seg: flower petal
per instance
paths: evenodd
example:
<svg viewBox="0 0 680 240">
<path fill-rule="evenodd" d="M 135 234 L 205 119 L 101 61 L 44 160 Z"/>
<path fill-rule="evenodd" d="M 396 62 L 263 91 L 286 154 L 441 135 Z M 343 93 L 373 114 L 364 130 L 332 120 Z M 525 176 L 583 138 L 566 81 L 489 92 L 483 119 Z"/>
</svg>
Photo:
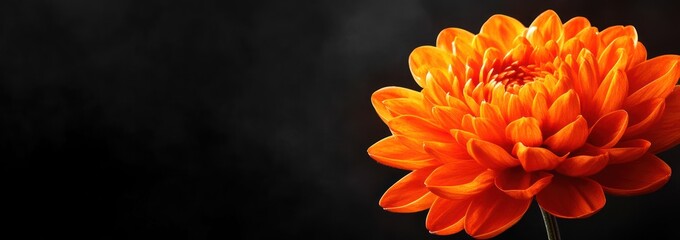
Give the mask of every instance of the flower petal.
<svg viewBox="0 0 680 240">
<path fill-rule="evenodd" d="M 436 106 L 432 108 L 432 115 L 437 122 L 445 129 L 449 129 L 460 128 L 461 124 L 462 118 L 467 112 L 456 108 L 445 106 Z"/>
<path fill-rule="evenodd" d="M 519 161 L 524 169 L 528 172 L 542 170 L 551 170 L 558 166 L 562 161 L 566 158 L 567 154 L 561 157 L 556 155 L 551 151 L 547 149 L 539 147 L 527 147 L 520 142 L 516 144 L 513 150 L 518 157 Z"/>
<path fill-rule="evenodd" d="M 445 163 L 451 162 L 459 160 L 471 159 L 467 151 L 466 145 L 462 145 L 457 143 L 452 143 L 430 142 L 424 142 L 423 145 L 424 151 Z"/>
<path fill-rule="evenodd" d="M 532 117 L 522 117 L 508 124 L 505 131 L 506 138 L 514 143 L 518 142 L 522 142 L 526 146 L 539 146 L 543 143 L 543 139 L 538 120 Z"/>
<path fill-rule="evenodd" d="M 522 168 L 516 167 L 514 168 L 510 168 L 503 170 L 496 176 L 495 183 L 499 190 L 516 199 L 530 199 L 539 192 L 551 182 L 553 175 L 545 172 L 535 172 L 527 173 Z"/>
<path fill-rule="evenodd" d="M 548 110 L 547 127 L 548 131 L 545 133 L 552 134 L 566 125 L 574 121 L 580 114 L 580 103 L 578 95 L 572 90 L 569 90 L 568 92 L 562 95 L 555 100 Z"/>
<path fill-rule="evenodd" d="M 423 101 L 423 95 L 419 92 L 404 88 L 398 87 L 385 87 L 378 90 L 372 94 L 371 99 L 372 104 L 381 119 L 386 123 L 394 117 L 394 116 L 387 108 L 382 102 L 389 99 L 403 98 L 412 99 L 419 101 Z"/>
<path fill-rule="evenodd" d="M 425 81 L 427 73 L 435 69 L 443 70 L 446 71 L 452 63 L 453 56 L 451 52 L 447 52 L 446 50 L 432 46 L 422 46 L 413 50 L 409 57 L 409 66 L 414 79 L 420 87 L 425 87 Z"/>
<path fill-rule="evenodd" d="M 436 45 L 438 48 L 442 48 L 448 51 L 448 52 L 452 52 L 452 48 L 454 40 L 459 39 L 458 41 L 462 41 L 468 44 L 472 42 L 474 35 L 466 30 L 458 28 L 446 28 L 440 32 L 438 36 L 436 41 Z"/>
<path fill-rule="evenodd" d="M 368 153 L 373 159 L 382 164 L 392 167 L 401 169 L 412 170 L 423 168 L 440 164 L 435 158 L 426 153 L 413 150 L 404 145 L 394 136 L 390 136 L 379 141 L 368 148 Z"/>
<path fill-rule="evenodd" d="M 565 126 L 557 132 L 545 140 L 544 143 L 547 146 L 554 152 L 558 154 L 565 154 L 570 152 L 580 147 L 585 143 L 588 136 L 588 125 L 586 121 L 582 116 L 578 116 L 575 121 Z"/>
<path fill-rule="evenodd" d="M 428 120 L 415 116 L 407 115 L 403 115 L 391 119 L 387 124 L 392 131 L 397 135 L 402 135 L 414 139 L 424 141 L 453 142 L 454 140 L 448 131 L 441 128 Z"/>
<path fill-rule="evenodd" d="M 425 180 L 425 184 L 430 191 L 436 195 L 450 199 L 462 199 L 467 198 L 484 190 L 493 183 L 494 175 L 493 171 L 481 166 L 474 161 L 470 160 L 461 160 L 454 162 L 448 163 L 439 167 Z"/>
<path fill-rule="evenodd" d="M 585 178 L 576 178 L 556 175 L 553 179 L 552 183 L 537 194 L 536 198 L 539 205 L 546 211 L 555 216 L 562 218 L 584 218 L 590 216 L 600 210 L 605 205 L 606 199 L 602 187 L 595 181 Z"/>
<path fill-rule="evenodd" d="M 653 128 L 639 136 L 640 138 L 649 140 L 652 144 L 649 151 L 653 153 L 664 151 L 680 143 L 680 119 L 680 86 L 676 86 L 674 91 L 666 99 L 666 106 L 663 114 Z"/>
<path fill-rule="evenodd" d="M 482 26 L 480 32 L 489 36 L 494 36 L 498 41 L 501 45 L 501 49 L 504 53 L 511 48 L 513 40 L 523 32 L 525 28 L 523 24 L 517 20 L 511 17 L 504 15 L 498 14 L 490 17 Z"/>
<path fill-rule="evenodd" d="M 598 65 L 600 72 L 600 76 L 605 76 L 611 74 L 616 71 L 621 70 L 625 70 L 628 64 L 629 60 L 629 53 L 633 53 L 634 43 L 633 39 L 628 36 L 618 36 L 616 39 L 607 45 L 598 56 Z"/>
<path fill-rule="evenodd" d="M 618 110 L 609 113 L 600 118 L 592 127 L 589 134 L 587 142 L 595 146 L 603 148 L 609 148 L 617 144 L 623 135 L 628 125 L 628 113 L 623 110 Z"/>
<path fill-rule="evenodd" d="M 680 61 L 680 56 L 673 55 L 669 57 L 662 58 L 665 56 L 657 57 L 662 59 L 662 61 L 653 61 L 656 62 L 661 62 L 656 66 L 648 66 L 644 64 L 647 62 L 637 65 L 640 66 L 647 66 L 640 69 L 637 67 L 630 70 L 632 77 L 637 76 L 646 80 L 640 80 L 645 83 L 650 76 L 658 76 L 657 78 L 652 80 L 641 88 L 635 91 L 631 90 L 632 93 L 626 98 L 624 105 L 629 106 L 655 98 L 666 98 L 673 90 L 674 85 L 676 84 L 680 75 L 680 64 L 677 63 Z M 655 60 L 653 59 L 648 61 L 649 62 Z M 661 71 L 667 71 L 665 72 L 659 72 Z M 648 75 L 643 77 L 642 75 Z"/>
<path fill-rule="evenodd" d="M 448 235 L 460 232 L 464 227 L 464 218 L 468 208 L 473 198 L 463 199 L 453 199 L 438 198 L 432 205 L 428 213 L 426 220 L 426 226 L 430 233 L 438 235 Z"/>
<path fill-rule="evenodd" d="M 617 164 L 629 162 L 637 159 L 643 156 L 647 152 L 651 145 L 649 141 L 642 139 L 634 139 L 618 143 L 614 148 L 604 149 L 609 155 L 609 164 Z"/>
<path fill-rule="evenodd" d="M 389 188 L 380 199 L 379 205 L 388 211 L 395 212 L 400 212 L 404 213 L 421 211 L 430 207 L 432 203 L 436 198 L 435 194 L 430 193 L 424 183 L 425 180 L 435 168 L 426 168 L 413 171 L 401 179 Z"/>
<path fill-rule="evenodd" d="M 664 185 L 669 180 L 671 173 L 670 167 L 662 160 L 652 154 L 647 154 L 637 160 L 625 163 L 608 166 L 598 174 L 592 176 L 591 178 L 598 182 L 608 193 L 627 196 L 634 195 L 638 195 L 648 193 L 655 191 Z"/>
<path fill-rule="evenodd" d="M 593 99 L 594 106 L 592 106 L 597 116 L 603 115 L 620 108 L 626 99 L 628 92 L 628 81 L 625 72 L 622 70 L 616 69 L 618 70 L 613 70 L 607 74 L 603 81 L 598 88 Z"/>
<path fill-rule="evenodd" d="M 570 39 L 574 37 L 578 33 L 584 29 L 589 28 L 591 25 L 587 18 L 583 17 L 575 17 L 563 24 L 564 32 L 564 39 Z"/>
<path fill-rule="evenodd" d="M 425 81 L 425 85 L 423 90 L 421 91 L 425 99 L 430 103 L 434 105 L 439 105 L 439 106 L 447 104 L 446 94 L 451 90 L 450 81 L 447 76 L 448 72 L 444 73 L 446 69 L 435 68 L 437 69 L 432 69 L 426 74 Z"/>
<path fill-rule="evenodd" d="M 474 238 L 485 239 L 491 238 L 496 236 L 512 226 L 520 220 L 530 205 L 532 199 L 516 199 L 511 197 L 492 186 L 476 197 L 470 205 L 467 211 L 465 219 L 465 229 L 468 234 Z"/>
<path fill-rule="evenodd" d="M 477 136 L 484 140 L 503 146 L 507 143 L 504 132 L 504 126 L 495 123 L 490 119 L 481 117 L 477 117 L 472 119 L 473 127 Z"/>
<path fill-rule="evenodd" d="M 595 174 L 600 171 L 607 166 L 608 162 L 608 153 L 607 152 L 593 156 L 589 155 L 581 155 L 570 157 L 564 160 L 556 169 L 556 171 L 562 174 L 567 176 L 578 177 L 587 176 Z"/>
<path fill-rule="evenodd" d="M 506 150 L 495 144 L 490 142 L 478 139 L 470 139 L 467 143 L 467 149 L 470 156 L 474 159 L 480 164 L 489 168 L 494 169 L 501 169 L 515 166 L 519 165 L 519 161 L 515 158 L 510 155 Z"/>
<path fill-rule="evenodd" d="M 626 111 L 630 114 L 629 127 L 625 129 L 624 136 L 630 137 L 631 136 L 635 136 L 644 132 L 650 128 L 661 116 L 665 107 L 665 100 L 662 98 L 654 98 L 631 107 L 627 108 Z"/>
<path fill-rule="evenodd" d="M 677 76 L 680 66 L 678 66 L 678 61 L 680 61 L 680 56 L 676 55 L 663 55 L 650 59 L 635 66 L 628 70 L 627 73 L 629 81 L 629 89 L 631 93 L 635 92 L 654 81 L 665 82 L 669 81 L 675 83 L 677 77 L 673 78 L 674 75 Z"/>
<path fill-rule="evenodd" d="M 425 118 L 429 117 L 430 109 L 426 109 L 424 103 L 423 105 L 422 100 L 418 100 L 410 98 L 396 98 L 394 99 L 387 99 L 383 101 L 383 103 L 387 109 L 391 112 L 393 116 L 408 115 L 412 115 L 421 117 Z"/>
<path fill-rule="evenodd" d="M 527 35 L 527 39 L 529 39 L 534 46 L 541 46 L 550 39 L 556 41 L 562 34 L 562 23 L 558 15 L 552 10 L 547 10 L 540 14 L 530 25 L 529 29 L 535 28 L 535 31 L 528 31 Z"/>
</svg>

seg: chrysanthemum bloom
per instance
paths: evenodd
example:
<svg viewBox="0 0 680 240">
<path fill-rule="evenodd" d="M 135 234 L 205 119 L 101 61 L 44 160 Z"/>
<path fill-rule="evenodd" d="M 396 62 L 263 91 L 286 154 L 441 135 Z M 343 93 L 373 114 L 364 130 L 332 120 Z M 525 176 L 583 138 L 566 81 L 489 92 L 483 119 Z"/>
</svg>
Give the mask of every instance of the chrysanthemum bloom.
<svg viewBox="0 0 680 240">
<path fill-rule="evenodd" d="M 583 218 L 593 215 L 605 205 L 605 193 L 624 196 L 643 194 L 657 190 L 669 180 L 671 170 L 667 164 L 654 155 L 680 143 L 680 88 L 674 85 L 680 76 L 679 55 L 667 55 L 647 59 L 646 51 L 633 26 L 615 26 L 599 31 L 584 17 L 576 17 L 563 24 L 555 12 L 549 10 L 541 14 L 527 27 L 511 17 L 496 14 L 485 22 L 477 35 L 458 28 L 444 29 L 437 38 L 436 45 L 416 48 L 410 55 L 409 64 L 413 77 L 422 90 L 416 91 L 398 87 L 384 87 L 372 94 L 372 103 L 381 119 L 388 125 L 393 135 L 379 141 L 368 149 L 369 156 L 382 164 L 411 171 L 386 191 L 379 203 L 386 210 L 396 212 L 414 212 L 429 209 L 425 227 L 433 234 L 446 235 L 464 231 L 476 238 L 489 238 L 498 235 L 520 220 L 534 198 L 545 211 L 560 218 Z"/>
</svg>

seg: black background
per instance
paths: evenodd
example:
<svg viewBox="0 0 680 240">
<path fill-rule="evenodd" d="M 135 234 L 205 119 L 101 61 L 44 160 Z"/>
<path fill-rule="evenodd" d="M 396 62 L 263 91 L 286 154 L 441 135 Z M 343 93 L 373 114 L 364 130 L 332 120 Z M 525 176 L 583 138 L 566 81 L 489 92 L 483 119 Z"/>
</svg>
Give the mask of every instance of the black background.
<svg viewBox="0 0 680 240">
<path fill-rule="evenodd" d="M 314 239 L 440 239 L 428 233 L 424 226 L 426 213 L 400 214 L 383 211 L 377 203 L 384 190 L 406 173 L 376 163 L 366 155 L 367 147 L 390 133 L 370 106 L 370 93 L 384 86 L 394 85 L 417 89 L 407 67 L 407 57 L 416 46 L 433 44 L 438 32 L 445 27 L 460 27 L 475 33 L 487 18 L 496 12 L 512 16 L 528 25 L 543 9 L 555 9 L 564 21 L 576 16 L 586 16 L 599 29 L 618 24 L 634 24 L 650 56 L 679 52 L 678 9 L 673 3 L 630 2 L 596 3 L 589 1 L 392 1 L 388 0 L 291 2 L 285 1 L 232 2 L 228 1 L 33 0 L 0 2 L 0 68 L 2 75 L 0 90 L 0 149 L 2 153 L 2 218 L 12 223 L 2 226 L 29 239 L 64 237 L 94 239 L 150 238 L 155 239 L 282 239 L 308 237 Z M 680 235 L 676 214 L 680 213 L 680 178 L 674 175 L 666 186 L 653 194 L 629 198 L 609 197 L 606 207 L 589 219 L 560 221 L 563 239 L 623 239 L 646 238 L 677 239 Z M 519 223 L 498 238 L 502 239 L 546 239 L 538 209 L 534 204 Z M 677 148 L 661 155 L 675 169 L 679 168 Z M 462 232 L 447 239 L 470 239 Z"/>
</svg>

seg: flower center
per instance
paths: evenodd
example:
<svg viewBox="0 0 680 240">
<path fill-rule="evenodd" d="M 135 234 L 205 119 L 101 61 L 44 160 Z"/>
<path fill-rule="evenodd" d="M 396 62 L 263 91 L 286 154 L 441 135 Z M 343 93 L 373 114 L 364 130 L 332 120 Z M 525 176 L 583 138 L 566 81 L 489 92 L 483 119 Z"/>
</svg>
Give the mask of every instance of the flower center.
<svg viewBox="0 0 680 240">
<path fill-rule="evenodd" d="M 507 90 L 516 88 L 533 81 L 537 78 L 544 77 L 547 73 L 538 66 L 534 64 L 524 65 L 515 62 L 510 65 L 506 67 L 499 71 L 494 70 L 489 80 L 495 82 L 500 82 L 505 86 Z"/>
</svg>

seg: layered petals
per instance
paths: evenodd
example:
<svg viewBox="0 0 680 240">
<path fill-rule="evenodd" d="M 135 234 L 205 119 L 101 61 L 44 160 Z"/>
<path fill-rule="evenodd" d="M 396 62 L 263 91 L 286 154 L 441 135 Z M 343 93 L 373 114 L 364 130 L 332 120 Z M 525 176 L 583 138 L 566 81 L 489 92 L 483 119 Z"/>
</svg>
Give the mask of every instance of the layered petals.
<svg viewBox="0 0 680 240">
<path fill-rule="evenodd" d="M 647 139 L 653 144 L 648 151 L 653 153 L 657 153 L 665 150 L 680 143 L 680 124 L 677 123 L 680 122 L 680 86 L 676 86 L 673 92 L 668 97 L 666 100 L 666 107 L 663 115 L 655 125 L 656 126 L 640 136 L 638 138 Z"/>
<path fill-rule="evenodd" d="M 449 133 L 430 121 L 419 117 L 408 115 L 405 115 L 393 118 L 387 123 L 390 128 L 395 134 L 404 136 L 412 139 L 416 139 L 424 141 L 447 142 L 453 142 L 453 137 Z"/>
<path fill-rule="evenodd" d="M 518 199 L 530 199 L 544 188 L 551 182 L 553 175 L 545 172 L 534 172 L 528 173 L 520 168 L 511 168 L 500 172 L 495 179 L 495 184 L 498 188 L 500 190 L 512 197 Z"/>
<path fill-rule="evenodd" d="M 478 139 L 470 139 L 467 144 L 468 153 L 473 158 L 480 164 L 488 168 L 495 169 L 501 169 L 516 166 L 520 164 L 518 160 L 512 156 L 504 149 L 497 145 L 493 143 Z"/>
<path fill-rule="evenodd" d="M 379 202 L 380 206 L 389 211 L 405 213 L 412 212 L 416 212 L 428 209 L 436 198 L 434 194 L 430 193 L 423 182 L 435 168 L 426 168 L 413 171 L 394 184 L 383 195 Z"/>
<path fill-rule="evenodd" d="M 593 126 L 590 131 L 587 142 L 597 147 L 605 148 L 609 148 L 615 145 L 621 138 L 625 132 L 628 124 L 628 115 L 626 111 L 622 110 L 617 110 L 609 113 L 600 118 Z"/>
<path fill-rule="evenodd" d="M 520 220 L 530 205 L 531 199 L 516 199 L 511 197 L 494 187 L 489 188 L 472 201 L 466 213 L 465 222 L 465 230 L 471 237 L 483 239 L 491 238 L 496 236 L 510 227 Z"/>
<path fill-rule="evenodd" d="M 436 40 L 436 45 L 418 47 L 409 55 L 408 64 L 415 81 L 421 89 L 416 91 L 397 87 L 381 88 L 371 96 L 372 105 L 393 134 L 368 147 L 368 154 L 379 163 L 411 172 L 388 189 L 379 204 L 387 210 L 397 212 L 413 212 L 430 208 L 425 225 L 432 234 L 443 235 L 453 234 L 464 230 L 474 238 L 488 238 L 496 236 L 517 222 L 534 199 L 549 213 L 560 218 L 581 218 L 592 216 L 606 204 L 605 193 L 617 195 L 637 195 L 655 191 L 669 180 L 671 172 L 669 166 L 655 155 L 680 143 L 680 86 L 676 86 L 680 73 L 680 55 L 665 55 L 647 59 L 647 52 L 634 26 L 595 27 L 585 17 L 576 17 L 563 22 L 553 10 L 546 10 L 527 26 L 512 17 L 499 14 L 491 16 L 476 34 L 460 28 L 448 28 L 441 31 Z"/>
<path fill-rule="evenodd" d="M 428 189 L 439 196 L 451 199 L 465 199 L 482 191 L 492 184 L 495 176 L 494 172 L 483 167 L 472 160 L 464 160 L 446 164 L 437 168 L 424 182 Z"/>
<path fill-rule="evenodd" d="M 617 195 L 624 195 L 624 196 L 645 194 L 656 190 L 665 184 L 669 180 L 671 173 L 670 167 L 663 161 L 654 155 L 650 154 L 646 154 L 637 160 L 621 164 L 611 165 L 592 177 L 596 181 L 609 193 Z"/>
<path fill-rule="evenodd" d="M 571 177 L 555 176 L 552 180 L 551 184 L 544 188 L 536 197 L 538 204 L 546 211 L 555 216 L 563 218 L 585 218 L 597 212 L 604 206 L 606 201 L 602 187 L 596 182 L 587 178 L 577 178 Z"/>
<path fill-rule="evenodd" d="M 389 111 L 383 103 L 383 101 L 391 99 L 410 99 L 418 101 L 422 101 L 423 98 L 421 93 L 419 92 L 404 88 L 398 87 L 385 87 L 380 89 L 372 94 L 371 101 L 376 111 L 382 120 L 386 123 L 394 117 L 396 116 Z"/>
<path fill-rule="evenodd" d="M 414 150 L 411 149 L 402 144 L 394 135 L 381 140 L 368 148 L 368 154 L 379 163 L 396 168 L 408 170 L 413 170 L 438 165 L 439 163 L 436 159 L 427 153 Z"/>
<path fill-rule="evenodd" d="M 526 147 L 520 141 L 515 147 L 514 151 L 517 155 L 520 162 L 525 171 L 529 172 L 541 170 L 551 170 L 558 166 L 566 157 L 566 155 L 562 156 L 559 156 L 547 149 L 539 147 Z"/>
<path fill-rule="evenodd" d="M 437 198 L 432 205 L 428 213 L 426 220 L 426 226 L 430 233 L 440 235 L 447 235 L 459 232 L 464 229 L 464 221 L 466 213 L 473 198 L 461 199 L 455 199 Z"/>
</svg>

